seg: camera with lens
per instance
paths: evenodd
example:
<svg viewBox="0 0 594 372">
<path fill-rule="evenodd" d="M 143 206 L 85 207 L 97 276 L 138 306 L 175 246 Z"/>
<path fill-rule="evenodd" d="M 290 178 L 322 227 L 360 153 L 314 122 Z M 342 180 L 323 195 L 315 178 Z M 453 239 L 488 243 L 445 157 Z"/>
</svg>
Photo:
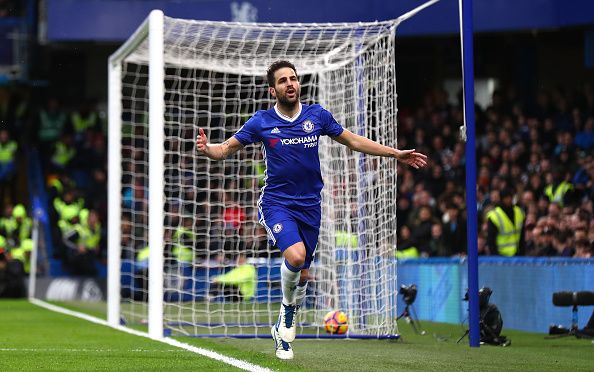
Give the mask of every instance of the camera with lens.
<svg viewBox="0 0 594 372">
<path fill-rule="evenodd" d="M 478 296 L 479 302 L 480 320 L 479 324 L 480 328 L 480 341 L 487 344 L 503 346 L 507 346 L 511 344 L 511 341 L 501 334 L 503 326 L 503 322 L 501 314 L 496 305 L 489 302 L 493 291 L 487 287 L 482 287 L 479 291 Z M 465 301 L 469 301 L 468 289 L 463 299 Z M 464 337 L 463 335 L 459 341 Z"/>
<path fill-rule="evenodd" d="M 399 292 L 403 297 L 404 302 L 408 305 L 410 305 L 415 301 L 417 294 L 417 288 L 415 284 L 413 284 L 408 286 L 406 285 L 401 285 Z"/>
</svg>

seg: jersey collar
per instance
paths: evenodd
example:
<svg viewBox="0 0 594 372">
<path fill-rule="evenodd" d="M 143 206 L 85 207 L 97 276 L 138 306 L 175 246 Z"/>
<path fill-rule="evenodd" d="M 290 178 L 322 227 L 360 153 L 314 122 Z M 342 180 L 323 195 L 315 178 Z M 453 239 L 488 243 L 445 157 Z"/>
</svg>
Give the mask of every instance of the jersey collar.
<svg viewBox="0 0 594 372">
<path fill-rule="evenodd" d="M 289 122 L 294 122 L 300 115 L 302 111 L 302 105 L 300 101 L 299 104 L 299 109 L 297 113 L 292 117 L 289 117 L 280 112 L 280 111 L 277 106 L 277 104 L 274 105 L 274 109 L 276 114 L 281 118 Z"/>
</svg>

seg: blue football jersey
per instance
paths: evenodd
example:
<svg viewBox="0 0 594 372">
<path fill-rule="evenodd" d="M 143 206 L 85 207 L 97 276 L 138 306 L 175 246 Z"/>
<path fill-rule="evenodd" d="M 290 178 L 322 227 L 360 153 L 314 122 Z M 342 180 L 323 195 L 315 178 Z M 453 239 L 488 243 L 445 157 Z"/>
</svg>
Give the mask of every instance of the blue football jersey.
<svg viewBox="0 0 594 372">
<path fill-rule="evenodd" d="M 290 207 L 306 207 L 319 206 L 321 201 L 320 193 L 323 186 L 318 149 L 319 138 L 324 135 L 335 137 L 340 135 L 344 130 L 342 126 L 336 122 L 331 113 L 320 106 L 316 105 L 302 105 L 302 109 L 298 118 L 291 122 L 279 116 L 274 109 L 257 111 L 239 130 L 234 136 L 243 146 L 253 143 L 262 142 L 263 157 L 266 165 L 266 183 L 262 189 L 261 202 L 265 205 L 282 205 Z"/>
</svg>

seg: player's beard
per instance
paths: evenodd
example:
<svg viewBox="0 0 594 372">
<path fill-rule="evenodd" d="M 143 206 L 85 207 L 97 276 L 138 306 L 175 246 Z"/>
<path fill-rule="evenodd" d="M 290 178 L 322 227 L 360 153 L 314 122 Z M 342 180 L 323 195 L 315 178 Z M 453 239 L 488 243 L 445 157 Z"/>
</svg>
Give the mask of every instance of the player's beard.
<svg viewBox="0 0 594 372">
<path fill-rule="evenodd" d="M 300 90 L 296 88 L 295 92 L 295 96 L 292 98 L 288 98 L 286 92 L 286 91 L 282 94 L 277 94 L 277 100 L 278 104 L 286 110 L 288 111 L 292 111 L 299 104 L 300 94 Z"/>
</svg>

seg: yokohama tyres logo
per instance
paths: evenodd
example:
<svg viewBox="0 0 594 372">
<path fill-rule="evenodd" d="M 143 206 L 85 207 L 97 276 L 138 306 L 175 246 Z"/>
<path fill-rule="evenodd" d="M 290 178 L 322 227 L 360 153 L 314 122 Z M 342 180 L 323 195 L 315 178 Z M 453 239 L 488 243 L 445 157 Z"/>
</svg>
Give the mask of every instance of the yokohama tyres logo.
<svg viewBox="0 0 594 372">
<path fill-rule="evenodd" d="M 280 140 L 283 145 L 295 145 L 313 143 L 318 141 L 318 136 L 313 135 L 311 136 L 301 137 L 297 138 L 283 139 Z"/>
</svg>

